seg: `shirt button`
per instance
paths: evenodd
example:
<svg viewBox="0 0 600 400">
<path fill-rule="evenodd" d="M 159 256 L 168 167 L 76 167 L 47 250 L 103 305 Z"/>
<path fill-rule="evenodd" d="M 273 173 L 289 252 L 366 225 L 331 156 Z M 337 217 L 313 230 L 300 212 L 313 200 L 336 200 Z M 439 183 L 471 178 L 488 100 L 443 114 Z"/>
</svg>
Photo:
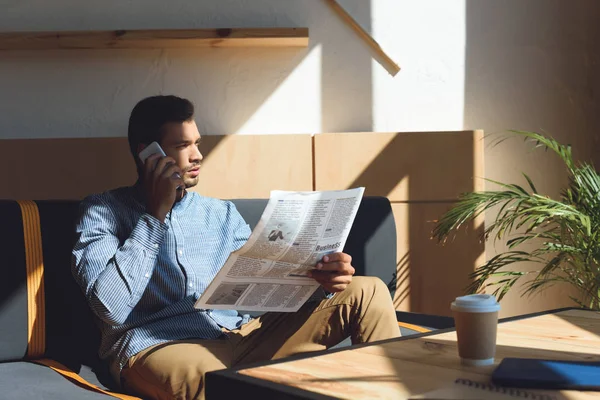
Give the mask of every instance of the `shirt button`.
<svg viewBox="0 0 600 400">
<path fill-rule="evenodd" d="M 154 244 L 153 245 L 154 248 L 158 248 L 160 246 L 156 243 Z"/>
<path fill-rule="evenodd" d="M 194 284 L 190 283 L 187 285 L 191 288 L 194 286 L 192 285 Z"/>
<path fill-rule="evenodd" d="M 183 254 L 183 250 L 179 250 L 179 254 L 182 255 Z"/>
<path fill-rule="evenodd" d="M 150 276 L 149 272 L 148 274 L 147 272 L 144 276 L 147 278 L 151 277 Z"/>
</svg>

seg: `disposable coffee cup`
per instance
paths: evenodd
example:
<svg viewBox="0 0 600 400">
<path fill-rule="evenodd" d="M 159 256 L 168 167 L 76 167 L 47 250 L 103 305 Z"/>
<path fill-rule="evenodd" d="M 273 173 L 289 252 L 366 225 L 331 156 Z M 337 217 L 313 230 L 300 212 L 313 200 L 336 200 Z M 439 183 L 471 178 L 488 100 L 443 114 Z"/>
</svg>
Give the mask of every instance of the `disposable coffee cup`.
<svg viewBox="0 0 600 400">
<path fill-rule="evenodd" d="M 454 317 L 458 340 L 458 350 L 462 364 L 473 366 L 481 366 L 493 364 L 496 350 L 496 345 L 498 318 L 498 313 L 500 309 L 500 305 L 493 295 L 480 294 L 457 297 L 451 305 Z"/>
</svg>

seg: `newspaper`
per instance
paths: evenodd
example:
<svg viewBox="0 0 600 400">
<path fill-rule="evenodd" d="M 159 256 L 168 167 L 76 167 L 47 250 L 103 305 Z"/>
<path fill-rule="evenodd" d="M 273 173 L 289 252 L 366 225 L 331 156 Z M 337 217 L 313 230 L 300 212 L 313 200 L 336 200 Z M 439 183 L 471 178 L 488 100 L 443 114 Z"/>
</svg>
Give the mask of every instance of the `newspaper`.
<svg viewBox="0 0 600 400">
<path fill-rule="evenodd" d="M 222 268 L 195 304 L 196 309 L 232 309 L 248 311 L 264 311 L 295 312 L 309 299 L 320 285 L 306 274 L 327 254 L 342 251 L 345 244 L 364 192 L 363 187 L 339 191 L 303 192 L 272 191 L 269 201 L 259 222 L 245 245 L 239 250 L 231 254 Z"/>
</svg>

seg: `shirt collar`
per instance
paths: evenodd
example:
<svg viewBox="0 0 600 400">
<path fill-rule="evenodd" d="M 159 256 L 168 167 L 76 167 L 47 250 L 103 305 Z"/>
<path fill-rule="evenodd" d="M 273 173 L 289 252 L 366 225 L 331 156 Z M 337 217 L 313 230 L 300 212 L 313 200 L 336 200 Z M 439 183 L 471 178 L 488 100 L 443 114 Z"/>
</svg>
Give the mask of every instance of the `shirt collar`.
<svg viewBox="0 0 600 400">
<path fill-rule="evenodd" d="M 179 212 L 183 211 L 188 208 L 192 201 L 193 194 L 194 193 L 187 190 L 185 190 L 183 198 L 178 202 L 177 201 L 173 207 L 173 211 Z"/>
</svg>

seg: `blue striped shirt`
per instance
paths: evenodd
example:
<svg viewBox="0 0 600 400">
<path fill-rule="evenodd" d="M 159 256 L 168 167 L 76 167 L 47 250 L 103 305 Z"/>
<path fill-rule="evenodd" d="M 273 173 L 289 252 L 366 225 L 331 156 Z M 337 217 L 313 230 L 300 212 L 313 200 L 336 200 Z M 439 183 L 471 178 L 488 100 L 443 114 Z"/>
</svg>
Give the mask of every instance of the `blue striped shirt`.
<svg viewBox="0 0 600 400">
<path fill-rule="evenodd" d="M 249 317 L 232 310 L 198 310 L 192 307 L 232 252 L 242 247 L 252 232 L 232 202 L 203 197 L 194 192 L 188 192 L 181 201 L 175 204 L 164 223 L 146 213 L 140 186 L 132 186 L 90 196 L 82 202 L 80 218 L 77 227 L 77 241 L 74 247 L 72 261 L 73 275 L 85 294 L 92 310 L 99 320 L 102 336 L 99 355 L 110 363 L 113 373 L 120 371 L 129 357 L 148 347 L 169 341 L 193 338 L 214 339 L 222 336 L 221 328 L 234 329 L 247 322 Z"/>
</svg>

